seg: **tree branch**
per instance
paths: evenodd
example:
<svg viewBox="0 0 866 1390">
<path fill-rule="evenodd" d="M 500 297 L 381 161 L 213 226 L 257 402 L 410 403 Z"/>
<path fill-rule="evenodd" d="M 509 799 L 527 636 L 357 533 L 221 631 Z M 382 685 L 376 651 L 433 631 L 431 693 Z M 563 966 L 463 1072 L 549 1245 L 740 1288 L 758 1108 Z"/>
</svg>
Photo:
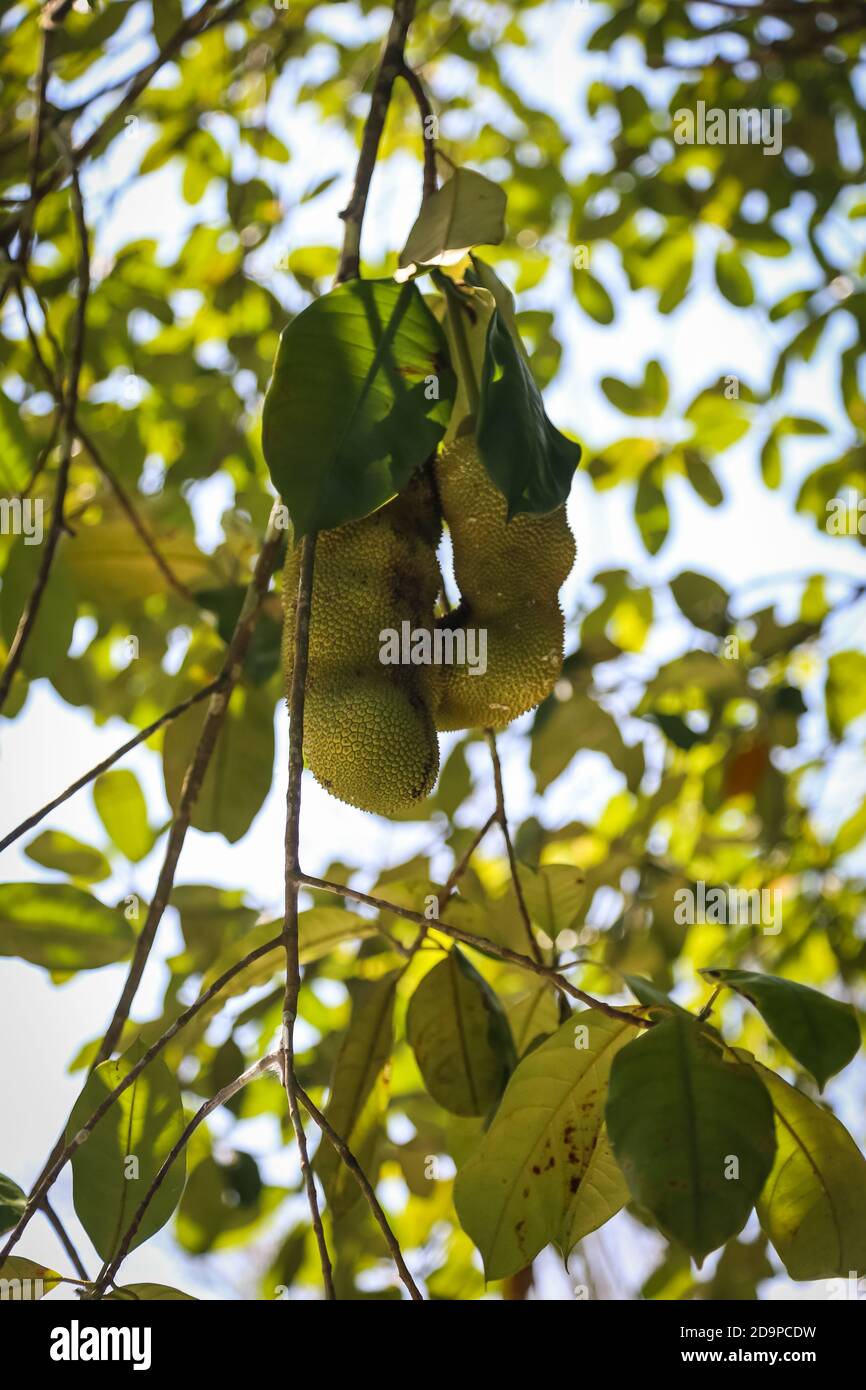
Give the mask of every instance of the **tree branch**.
<svg viewBox="0 0 866 1390">
<path fill-rule="evenodd" d="M 432 131 L 435 127 L 435 117 L 426 91 L 418 73 L 403 60 L 398 73 L 407 83 L 414 96 L 421 117 L 424 169 L 422 206 L 437 189 L 436 148 Z"/>
<path fill-rule="evenodd" d="M 0 1252 L 0 1270 L 52 1185 L 65 1165 L 124 1091 L 128 1089 L 147 1066 L 190 1021 L 203 1008 L 224 989 L 229 982 L 249 965 L 282 945 L 282 935 L 256 948 L 227 970 L 183 1012 L 174 1021 L 165 1031 L 142 1055 L 110 1093 L 104 1097 L 96 1109 L 68 1142 L 61 1141 L 33 1188 L 22 1216 L 7 1238 L 6 1243 Z"/>
<path fill-rule="evenodd" d="M 42 1209 L 65 1251 L 72 1262 L 77 1274 L 86 1282 L 90 1283 L 88 1273 L 63 1223 L 49 1202 L 47 1196 L 42 1198 L 41 1205 Z"/>
<path fill-rule="evenodd" d="M 404 52 L 408 29 L 414 14 L 416 0 L 395 0 L 392 19 L 372 95 L 370 108 L 365 123 L 352 196 L 341 216 L 345 223 L 344 241 L 336 279 L 337 285 L 359 275 L 361 231 L 372 177 L 395 79 L 404 65 Z"/>
<path fill-rule="evenodd" d="M 520 914 L 532 953 L 538 963 L 543 963 L 543 958 L 532 928 L 531 920 L 519 876 L 515 852 L 508 827 L 501 767 L 494 730 L 487 728 L 485 734 L 491 754 L 494 777 L 497 812 L 497 820 L 501 828 L 506 847 L 512 881 Z"/>
<path fill-rule="evenodd" d="M 304 1090 L 298 1086 L 297 1095 L 308 1112 L 354 1177 L 367 1201 L 388 1245 L 400 1276 L 414 1302 L 424 1300 L 406 1264 L 398 1242 L 392 1231 L 372 1186 L 354 1155 L 346 1143 L 330 1124 L 325 1115 L 318 1109 Z"/>
<path fill-rule="evenodd" d="M 293 663 L 289 710 L 290 726 L 285 844 L 285 912 L 282 938 L 286 957 L 286 974 L 282 1021 L 282 1073 L 291 1122 L 298 1146 L 302 1174 L 319 1253 L 326 1298 L 335 1299 L 331 1262 L 323 1229 L 315 1185 L 309 1160 L 305 1134 L 298 1107 L 298 1087 L 294 1062 L 294 1028 L 297 1015 L 300 986 L 298 903 L 299 845 L 303 760 L 304 711 L 315 556 L 315 533 L 300 541 L 301 548 L 293 641 Z"/>
<path fill-rule="evenodd" d="M 94 1066 L 111 1055 L 127 1018 L 173 885 L 174 876 L 194 808 L 250 644 L 264 595 L 269 585 L 280 540 L 273 514 L 214 691 L 212 694 L 196 749 L 183 781 L 179 804 L 172 823 L 163 863 L 144 926 L 137 940 L 128 978 L 98 1053 Z"/>
<path fill-rule="evenodd" d="M 51 525 L 35 582 L 20 618 L 0 680 L 0 710 L 4 704 L 36 622 L 64 524 L 64 508 L 75 436 L 74 425 L 78 402 L 79 383 L 84 351 L 87 303 L 90 289 L 90 264 L 89 241 L 78 174 L 72 167 L 72 207 L 79 241 L 78 286 L 73 342 L 61 420 L 61 457 L 56 484 Z"/>
<path fill-rule="evenodd" d="M 120 1265 L 127 1254 L 148 1207 L 161 1186 L 172 1166 L 200 1124 L 215 1110 L 227 1102 L 249 1083 L 268 1071 L 278 1067 L 281 1054 L 274 1052 L 256 1062 L 202 1105 L 186 1126 L 161 1165 L 136 1211 L 114 1255 L 104 1265 L 92 1289 L 87 1295 L 88 1299 L 100 1299 L 107 1284 L 112 1281 Z"/>
<path fill-rule="evenodd" d="M 36 826 L 51 812 L 121 759 L 126 753 L 147 740 L 162 727 L 184 713 L 195 705 L 222 688 L 227 679 L 224 672 L 213 681 L 162 715 L 79 778 L 56 797 L 24 820 L 0 840 L 0 852 L 7 848 L 30 829 Z"/>
<path fill-rule="evenodd" d="M 417 912 L 347 887 L 300 872 L 298 876 L 299 884 L 351 898 L 380 910 L 392 913 L 429 929 L 436 929 L 452 939 L 550 980 L 557 989 L 607 1016 L 637 1027 L 651 1027 L 649 1022 L 623 1009 L 593 997 L 572 984 L 553 967 L 545 965 L 488 939 L 447 924 L 438 918 L 430 919 Z"/>
</svg>

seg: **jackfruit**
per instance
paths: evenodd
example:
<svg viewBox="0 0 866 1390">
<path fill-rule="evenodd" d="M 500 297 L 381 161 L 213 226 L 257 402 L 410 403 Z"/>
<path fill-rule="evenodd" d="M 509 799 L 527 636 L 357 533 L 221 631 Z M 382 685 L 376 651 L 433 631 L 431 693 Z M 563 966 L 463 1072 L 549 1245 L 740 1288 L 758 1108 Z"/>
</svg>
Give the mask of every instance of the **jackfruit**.
<svg viewBox="0 0 866 1390">
<path fill-rule="evenodd" d="M 487 630 L 487 670 L 482 674 L 457 665 L 430 667 L 429 682 L 437 729 L 441 731 L 477 727 L 505 728 L 515 717 L 539 704 L 552 690 L 563 664 L 564 621 L 557 594 L 572 568 L 576 552 L 564 505 L 543 516 L 519 514 L 508 523 L 506 501 L 485 470 L 473 436 L 465 435 L 442 449 L 435 463 L 435 482 L 443 514 L 451 532 L 455 574 L 461 595 L 460 607 L 439 621 L 439 625 Z"/>
<path fill-rule="evenodd" d="M 383 815 L 404 813 L 432 790 L 438 773 L 439 746 L 422 669 L 415 665 L 383 665 L 380 660 L 381 633 L 408 620 L 413 628 L 432 628 L 441 579 L 435 552 L 442 529 L 438 504 L 429 478 L 420 473 L 398 497 L 364 519 L 318 534 L 314 568 L 304 722 L 304 754 L 308 766 L 323 787 L 348 804 Z M 299 552 L 289 540 L 283 583 L 283 665 L 287 696 L 291 689 Z"/>
</svg>

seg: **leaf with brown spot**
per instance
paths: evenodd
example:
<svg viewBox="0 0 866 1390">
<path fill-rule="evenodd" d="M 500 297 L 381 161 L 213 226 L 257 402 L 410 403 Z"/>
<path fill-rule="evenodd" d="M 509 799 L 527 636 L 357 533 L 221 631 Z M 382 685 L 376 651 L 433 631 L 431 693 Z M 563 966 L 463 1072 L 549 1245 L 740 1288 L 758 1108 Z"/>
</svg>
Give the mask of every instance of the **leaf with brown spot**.
<svg viewBox="0 0 866 1390">
<path fill-rule="evenodd" d="M 627 1188 L 609 1148 L 603 1126 L 603 1113 L 610 1065 L 617 1051 L 634 1037 L 635 1029 L 624 1022 L 590 1010 L 575 1015 L 516 1066 L 491 1127 L 458 1175 L 453 1196 L 459 1219 L 482 1253 L 487 1280 L 509 1276 L 525 1266 L 552 1240 L 566 1257 L 578 1240 L 611 1218 L 627 1199 Z M 588 1047 L 575 1047 L 577 1023 L 588 1028 Z"/>
</svg>

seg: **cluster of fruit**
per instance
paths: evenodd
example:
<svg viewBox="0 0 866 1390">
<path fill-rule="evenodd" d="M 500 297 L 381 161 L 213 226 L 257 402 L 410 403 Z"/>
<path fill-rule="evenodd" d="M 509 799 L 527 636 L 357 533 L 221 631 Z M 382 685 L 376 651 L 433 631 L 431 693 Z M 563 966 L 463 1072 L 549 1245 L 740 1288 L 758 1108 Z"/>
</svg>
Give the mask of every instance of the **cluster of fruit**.
<svg viewBox="0 0 866 1390">
<path fill-rule="evenodd" d="M 521 514 L 507 521 L 506 501 L 487 474 L 471 434 L 451 442 L 398 496 L 367 518 L 319 534 L 315 558 L 304 729 L 304 752 L 307 765 L 328 792 L 356 807 L 385 815 L 405 812 L 432 791 L 439 769 L 438 731 L 483 727 L 502 728 L 550 694 L 561 668 L 564 632 L 558 593 L 574 562 L 575 548 L 563 505 L 544 516 Z M 485 629 L 489 656 L 484 673 L 459 665 L 383 665 L 380 659 L 381 633 L 409 621 L 414 628 Z M 289 544 L 283 584 L 285 610 L 283 666 L 288 691 L 292 675 L 299 551 Z M 451 612 L 436 614 L 443 588 L 437 557 L 444 519 L 450 533 L 460 602 Z"/>
</svg>

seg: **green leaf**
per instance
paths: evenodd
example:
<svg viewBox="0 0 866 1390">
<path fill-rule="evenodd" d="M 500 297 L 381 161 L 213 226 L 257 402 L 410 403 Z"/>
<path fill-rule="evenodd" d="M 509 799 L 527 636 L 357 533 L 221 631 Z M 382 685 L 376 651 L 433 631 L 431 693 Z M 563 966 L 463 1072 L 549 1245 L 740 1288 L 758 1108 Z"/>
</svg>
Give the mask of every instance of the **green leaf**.
<svg viewBox="0 0 866 1390">
<path fill-rule="evenodd" d="M 27 1197 L 24 1191 L 10 1178 L 0 1173 L 0 1233 L 15 1226 L 23 1213 L 27 1202 Z"/>
<path fill-rule="evenodd" d="M 665 1234 L 681 1243 L 699 1260 L 741 1230 L 772 1168 L 775 1145 L 772 1105 L 766 1089 L 751 1070 L 738 1062 L 726 1062 L 695 1019 L 678 1012 L 623 1049 L 613 1062 L 607 1108 L 607 1122 L 611 1145 L 635 1200 L 649 1211 Z"/>
<path fill-rule="evenodd" d="M 243 665 L 244 671 L 254 685 L 264 684 L 280 666 L 282 622 L 270 612 L 262 611 L 257 621 Z M 216 615 L 218 635 L 228 645 L 232 637 L 246 597 L 246 585 L 234 584 L 219 588 L 198 590 L 194 596 L 200 606 Z"/>
<path fill-rule="evenodd" d="M 699 452 L 693 449 L 685 449 L 683 455 L 684 464 L 688 480 L 695 491 L 708 506 L 717 507 L 724 501 L 724 492 L 713 471 Z M 719 448 L 728 447 L 724 442 L 735 430 L 737 426 L 735 421 L 733 429 L 719 430 L 716 436 L 719 440 Z M 709 435 L 710 426 L 702 426 Z"/>
<path fill-rule="evenodd" d="M 829 658 L 826 679 L 826 704 L 828 723 L 834 739 L 841 739 L 848 725 L 866 712 L 866 654 L 859 651 L 849 650 L 835 653 Z"/>
<path fill-rule="evenodd" d="M 114 846 L 130 861 L 139 862 L 151 851 L 155 840 L 155 833 L 149 826 L 145 799 L 135 774 L 127 769 L 112 769 L 96 778 L 93 788 L 94 803 L 101 821 Z"/>
<path fill-rule="evenodd" d="M 651 359 L 646 365 L 643 381 L 637 386 L 632 386 L 618 378 L 607 376 L 602 378 L 601 387 L 607 397 L 618 410 L 631 416 L 660 416 L 664 411 L 668 402 L 669 390 L 667 378 L 659 362 Z"/>
<path fill-rule="evenodd" d="M 163 1060 L 158 1058 L 151 1062 L 110 1108 L 71 1158 L 75 1211 L 102 1260 L 109 1260 L 116 1250 L 151 1183 L 185 1127 L 179 1084 Z M 102 1063 L 90 1074 L 71 1114 L 66 1134 L 68 1142 L 144 1053 L 138 1043 L 119 1058 Z M 144 1215 L 130 1248 L 135 1249 L 170 1220 L 183 1191 L 186 1171 L 185 1149 L 174 1161 Z"/>
<path fill-rule="evenodd" d="M 508 1276 L 524 1268 L 552 1240 L 566 1258 L 577 1241 L 612 1217 L 627 1199 L 627 1189 L 610 1152 L 603 1127 L 603 1104 L 612 1058 L 635 1033 L 628 1024 L 589 1010 L 578 1013 L 517 1064 L 492 1124 L 479 1147 L 459 1171 L 453 1198 L 461 1224 L 481 1251 L 487 1280 Z"/>
<path fill-rule="evenodd" d="M 102 852 L 63 832 L 57 831 L 44 831 L 27 845 L 25 852 L 30 859 L 48 869 L 52 869 L 89 882 L 97 882 L 108 878 L 111 873 L 110 864 Z"/>
<path fill-rule="evenodd" d="M 8 1256 L 4 1262 L 0 1274 L 0 1301 L 13 1300 L 30 1301 L 42 1298 L 62 1281 L 60 1275 L 55 1271 L 24 1257 Z"/>
<path fill-rule="evenodd" d="M 399 259 L 399 267 L 412 269 L 427 265 L 452 265 L 458 263 L 475 245 L 500 243 L 504 237 L 506 196 L 500 187 L 476 172 L 459 167 L 439 190 L 424 203 Z"/>
<path fill-rule="evenodd" d="M 204 832 L 220 832 L 233 844 L 245 835 L 270 791 L 273 774 L 274 749 L 273 697 L 264 689 L 241 683 L 235 690 L 219 735 L 215 752 L 209 764 L 194 808 L 191 822 L 194 828 Z M 179 805 L 184 779 L 195 752 L 206 715 L 206 702 L 201 702 L 172 722 L 167 731 L 163 747 L 163 770 L 167 797 L 174 810 Z"/>
<path fill-rule="evenodd" d="M 523 991 L 504 1000 L 505 1009 L 518 1057 L 523 1057 L 527 1051 L 541 1039 L 545 1039 L 558 1029 L 561 1022 L 556 992 L 546 980 L 540 979 Z"/>
<path fill-rule="evenodd" d="M 433 453 L 447 426 L 455 388 L 442 330 L 414 285 L 370 280 L 345 283 L 312 303 L 284 329 L 264 406 L 262 444 L 273 483 L 289 509 L 297 537 L 361 518 L 390 500 L 406 485 L 417 468 Z"/>
<path fill-rule="evenodd" d="M 686 1012 L 648 979 L 628 973 L 623 973 L 622 979 L 638 1001 L 647 1008 L 659 1008 L 669 1011 Z"/>
<path fill-rule="evenodd" d="M 121 907 L 111 908 L 76 886 L 14 883 L 0 886 L 0 955 L 17 956 L 51 970 L 72 971 L 97 968 L 125 959 L 133 949 L 134 935 Z"/>
<path fill-rule="evenodd" d="M 737 1051 L 765 1084 L 774 1106 L 777 1141 L 776 1159 L 757 1206 L 759 1221 L 793 1279 L 802 1280 L 848 1276 L 850 1272 L 866 1270 L 866 1161 L 847 1130 L 832 1113 L 759 1064 L 749 1053 Z"/>
<path fill-rule="evenodd" d="M 779 977 L 741 970 L 706 968 L 699 972 L 710 981 L 727 985 L 753 1004 L 777 1038 L 799 1062 L 811 1072 L 822 1090 L 829 1078 L 847 1065 L 859 1050 L 860 1030 L 855 1013 L 850 1006 L 803 985 Z"/>
<path fill-rule="evenodd" d="M 326 906 L 312 908 L 299 913 L 299 960 L 302 966 L 327 955 L 344 941 L 365 939 L 376 934 L 376 921 L 336 907 Z M 205 973 L 202 982 L 202 990 L 206 990 L 225 972 L 251 952 L 281 935 L 282 919 L 262 922 L 235 939 L 219 954 Z M 271 980 L 283 964 L 278 952 L 266 954 L 245 967 L 225 987 L 219 998 L 240 995 Z"/>
<path fill-rule="evenodd" d="M 23 491 L 27 484 L 35 462 L 35 451 L 22 420 L 20 407 L 12 401 L 0 389 L 0 490 L 5 497 L 11 498 Z"/>
<path fill-rule="evenodd" d="M 573 274 L 573 286 L 578 303 L 585 313 L 602 325 L 609 325 L 614 320 L 614 307 L 610 296 L 601 282 L 586 269 L 574 269 Z"/>
<path fill-rule="evenodd" d="M 575 928 L 581 916 L 586 892 L 584 874 L 572 864 L 552 863 L 534 869 L 523 864 L 519 867 L 519 877 L 525 903 L 533 925 L 545 934 L 551 944 L 555 944 L 561 932 Z"/>
<path fill-rule="evenodd" d="M 478 449 L 488 473 L 507 500 L 509 519 L 519 512 L 546 514 L 566 501 L 581 454 L 580 446 L 562 436 L 546 415 L 543 400 L 529 367 L 497 309 L 490 320 L 482 377 L 477 426 Z"/>
<path fill-rule="evenodd" d="M 395 972 L 373 983 L 361 982 L 356 987 L 350 1024 L 343 1037 L 334 1067 L 326 1116 L 351 1150 L 375 1187 L 376 1175 L 371 1166 L 378 1143 L 387 1102 L 391 1054 L 394 1042 L 393 1013 L 399 972 Z M 314 1165 L 335 1219 L 349 1211 L 361 1197 L 360 1189 L 332 1146 L 326 1142 L 317 1151 Z"/>
<path fill-rule="evenodd" d="M 754 289 L 749 272 L 736 251 L 720 249 L 717 254 L 715 266 L 716 280 L 720 291 L 729 302 L 740 308 L 749 307 L 754 301 Z"/>
<path fill-rule="evenodd" d="M 516 1058 L 509 1026 L 498 997 L 456 946 L 421 981 L 410 1000 L 407 1016 L 407 1037 L 430 1095 L 449 1112 L 465 1116 L 484 1116 L 499 1099 Z"/>
<path fill-rule="evenodd" d="M 670 525 L 670 516 L 664 491 L 655 478 L 655 469 L 651 467 L 645 471 L 641 477 L 636 490 L 634 508 L 635 520 L 645 547 L 649 554 L 656 555 L 667 538 Z"/>
<path fill-rule="evenodd" d="M 705 575 L 689 570 L 682 573 L 669 582 L 673 596 L 682 613 L 693 625 L 719 636 L 728 629 L 727 612 L 729 597 L 725 590 L 714 580 Z"/>
</svg>

